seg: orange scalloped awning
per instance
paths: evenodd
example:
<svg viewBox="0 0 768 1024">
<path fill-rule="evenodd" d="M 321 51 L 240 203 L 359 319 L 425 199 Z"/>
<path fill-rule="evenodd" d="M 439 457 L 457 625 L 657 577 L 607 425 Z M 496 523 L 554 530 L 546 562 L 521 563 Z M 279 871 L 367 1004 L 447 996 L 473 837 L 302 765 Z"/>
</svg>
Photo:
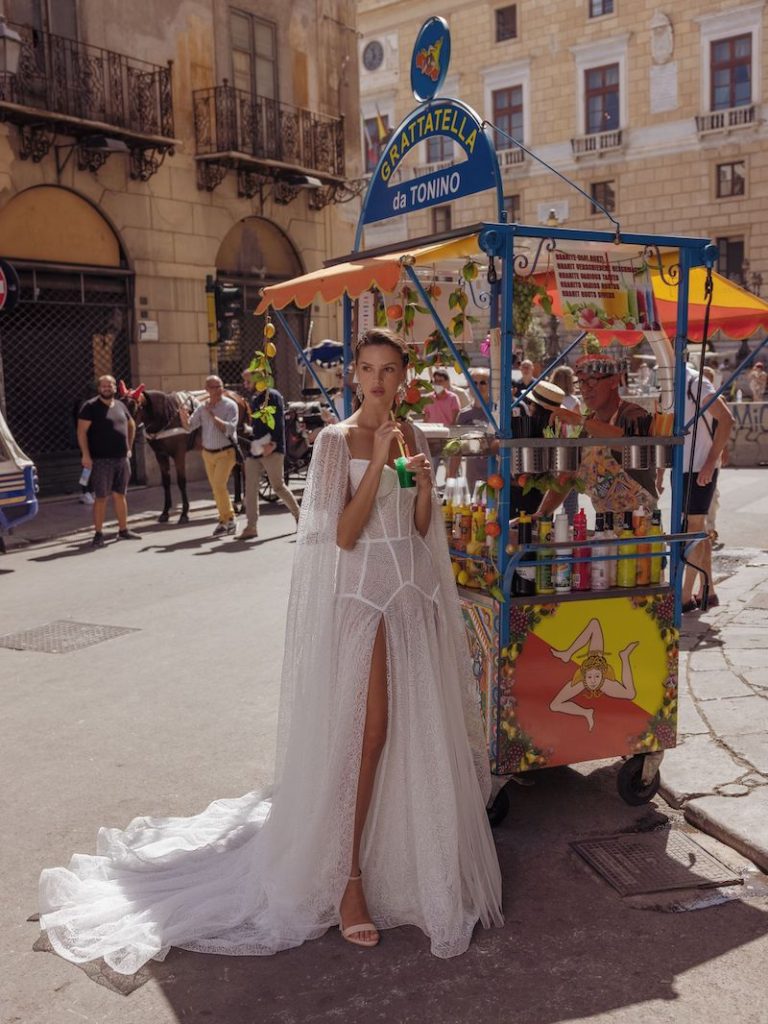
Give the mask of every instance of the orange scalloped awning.
<svg viewBox="0 0 768 1024">
<path fill-rule="evenodd" d="M 383 292 L 390 293 L 396 288 L 401 278 L 403 261 L 406 257 L 416 265 L 427 265 L 440 260 L 465 259 L 478 254 L 478 236 L 474 234 L 447 241 L 410 249 L 406 249 L 380 256 L 342 263 L 315 271 L 263 289 L 262 298 L 255 312 L 258 316 L 270 308 L 282 309 L 291 303 L 303 309 L 319 297 L 328 302 L 336 301 L 345 294 L 354 299 L 374 286 Z"/>
</svg>

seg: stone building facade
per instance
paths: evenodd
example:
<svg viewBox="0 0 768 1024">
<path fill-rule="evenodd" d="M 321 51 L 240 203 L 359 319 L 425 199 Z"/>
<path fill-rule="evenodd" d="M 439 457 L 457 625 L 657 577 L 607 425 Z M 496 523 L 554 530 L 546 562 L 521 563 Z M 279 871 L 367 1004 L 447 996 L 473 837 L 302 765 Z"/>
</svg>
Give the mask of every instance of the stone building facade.
<svg viewBox="0 0 768 1024">
<path fill-rule="evenodd" d="M 456 96 L 567 176 L 614 214 L 623 230 L 709 236 L 721 245 L 720 271 L 756 291 L 768 292 L 768 128 L 765 115 L 768 87 L 765 47 L 768 11 L 764 3 L 733 0 L 682 0 L 666 8 L 653 0 L 497 0 L 476 4 L 359 0 L 358 13 L 363 157 L 371 166 L 386 128 L 395 126 L 413 106 L 408 67 L 418 27 L 433 14 L 445 16 L 451 28 L 452 56 L 443 94 Z M 502 135 L 496 135 L 509 219 L 533 224 L 560 223 L 572 228 L 612 229 L 610 222 L 583 196 L 558 179 Z M 369 228 L 366 246 L 467 225 L 496 216 L 491 192 L 410 217 L 407 226 L 397 220 Z M 457 154 L 435 140 L 428 151 L 425 145 L 402 168 L 449 163 Z"/>
<path fill-rule="evenodd" d="M 10 261 L 21 276 L 21 301 L 13 311 L 0 311 L 0 400 L 18 442 L 36 459 L 45 491 L 64 489 L 77 478 L 73 407 L 93 389 L 94 378 L 104 372 L 163 391 L 198 387 L 213 367 L 234 384 L 262 338 L 262 324 L 252 316 L 261 286 L 319 267 L 329 255 L 350 250 L 358 204 L 349 200 L 348 181 L 360 176 L 355 6 L 352 0 L 230 0 L 138 0 L 129 4 L 96 0 L 0 0 L 0 9 L 23 43 L 18 68 L 0 67 L 0 256 Z M 218 345 L 205 283 L 233 285 L 244 306 L 231 305 L 230 340 Z M 340 331 L 336 309 L 321 307 L 289 314 L 299 340 L 333 337 Z M 295 399 L 301 384 L 291 343 L 278 333 L 277 384 Z"/>
</svg>

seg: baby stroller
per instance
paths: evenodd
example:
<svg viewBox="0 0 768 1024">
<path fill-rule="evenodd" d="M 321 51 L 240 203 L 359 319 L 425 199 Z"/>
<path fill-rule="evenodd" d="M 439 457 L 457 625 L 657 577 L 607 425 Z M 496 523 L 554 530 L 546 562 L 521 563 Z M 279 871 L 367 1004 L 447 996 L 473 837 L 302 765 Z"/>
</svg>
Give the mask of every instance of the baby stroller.
<svg viewBox="0 0 768 1024">
<path fill-rule="evenodd" d="M 5 553 L 6 549 L 4 535 L 10 532 L 17 526 L 33 518 L 38 512 L 38 481 L 35 465 L 22 451 L 17 444 L 4 417 L 0 411 L 0 553 Z"/>
</svg>

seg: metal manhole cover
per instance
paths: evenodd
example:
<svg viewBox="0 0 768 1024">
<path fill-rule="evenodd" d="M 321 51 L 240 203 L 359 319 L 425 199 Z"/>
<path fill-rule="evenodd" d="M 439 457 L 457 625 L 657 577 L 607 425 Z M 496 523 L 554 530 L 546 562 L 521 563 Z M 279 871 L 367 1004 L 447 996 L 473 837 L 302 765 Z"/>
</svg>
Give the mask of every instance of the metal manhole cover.
<svg viewBox="0 0 768 1024">
<path fill-rule="evenodd" d="M 742 882 L 740 878 L 688 836 L 674 829 L 649 833 L 630 834 L 573 842 L 572 847 L 623 896 L 658 892 L 675 889 L 717 887 Z"/>
<path fill-rule="evenodd" d="M 0 637 L 0 647 L 18 650 L 27 650 L 46 653 L 67 653 L 95 645 L 112 638 L 137 631 L 133 628 L 75 622 L 67 620 L 57 620 L 45 625 Z"/>
</svg>

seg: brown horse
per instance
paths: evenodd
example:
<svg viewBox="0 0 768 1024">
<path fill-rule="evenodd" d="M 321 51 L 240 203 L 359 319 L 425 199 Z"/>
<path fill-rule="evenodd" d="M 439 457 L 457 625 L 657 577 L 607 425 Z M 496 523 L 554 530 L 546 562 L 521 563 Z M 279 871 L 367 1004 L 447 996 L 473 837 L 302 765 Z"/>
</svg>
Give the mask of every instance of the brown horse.
<svg viewBox="0 0 768 1024">
<path fill-rule="evenodd" d="M 118 387 L 118 396 L 138 425 L 143 427 L 146 439 L 158 462 L 164 493 L 164 507 L 157 521 L 168 522 L 172 505 L 170 464 L 172 460 L 176 470 L 176 480 L 181 496 L 182 508 L 178 523 L 189 522 L 189 504 L 186 486 L 186 456 L 188 451 L 201 448 L 201 432 L 199 428 L 188 432 L 182 427 L 178 408 L 184 405 L 191 414 L 207 393 L 182 391 L 169 393 L 145 388 L 143 384 L 131 390 L 121 380 Z M 243 396 L 228 390 L 223 393 L 238 404 L 238 434 L 244 434 L 251 421 L 249 405 Z M 233 472 L 235 489 L 235 509 L 240 510 L 242 503 L 242 472 L 238 461 Z"/>
</svg>

